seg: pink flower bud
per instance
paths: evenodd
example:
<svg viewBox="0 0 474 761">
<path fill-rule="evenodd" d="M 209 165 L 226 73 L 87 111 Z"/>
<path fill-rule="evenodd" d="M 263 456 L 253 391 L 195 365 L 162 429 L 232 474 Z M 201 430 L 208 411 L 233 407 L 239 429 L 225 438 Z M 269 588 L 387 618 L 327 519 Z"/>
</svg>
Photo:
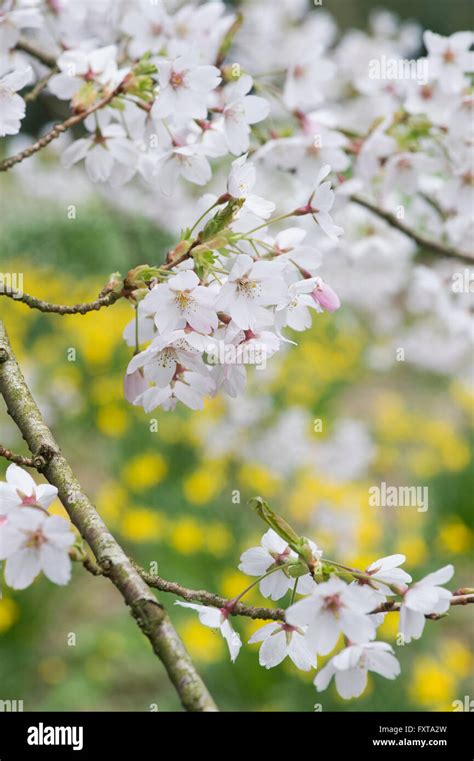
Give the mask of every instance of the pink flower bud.
<svg viewBox="0 0 474 761">
<path fill-rule="evenodd" d="M 326 283 L 319 278 L 315 289 L 311 294 L 313 298 L 320 306 L 320 307 L 328 312 L 333 312 L 340 308 L 340 299 L 333 289 Z"/>
<path fill-rule="evenodd" d="M 141 369 L 140 368 L 131 373 L 125 375 L 123 384 L 125 400 L 133 404 L 136 398 L 147 390 L 148 386 L 147 382 L 144 377 Z"/>
</svg>

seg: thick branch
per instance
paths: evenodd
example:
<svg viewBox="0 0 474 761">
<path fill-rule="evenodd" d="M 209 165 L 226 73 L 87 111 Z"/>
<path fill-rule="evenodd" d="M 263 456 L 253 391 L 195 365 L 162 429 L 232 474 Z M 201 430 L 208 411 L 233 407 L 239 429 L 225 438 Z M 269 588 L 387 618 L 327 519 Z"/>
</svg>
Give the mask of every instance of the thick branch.
<svg viewBox="0 0 474 761">
<path fill-rule="evenodd" d="M 109 103 L 121 92 L 121 83 L 118 87 L 96 102 L 93 106 L 82 112 L 73 115 L 61 123 L 57 124 L 48 132 L 34 143 L 22 151 L 0 162 L 0 171 L 6 171 L 15 165 L 35 154 L 61 135 L 73 127 L 83 122 L 88 116 L 104 107 Z"/>
<path fill-rule="evenodd" d="M 103 307 L 107 307 L 112 305 L 124 295 L 113 291 L 98 297 L 95 301 L 71 305 L 67 305 L 55 304 L 47 302 L 27 294 L 23 294 L 20 296 L 16 292 L 4 290 L 0 291 L 0 296 L 6 296 L 20 302 L 25 304 L 32 309 L 36 309 L 45 313 L 56 313 L 62 315 L 79 314 L 83 315 L 92 311 L 97 311 Z"/>
<path fill-rule="evenodd" d="M 72 521 L 90 547 L 99 565 L 109 577 L 124 599 L 137 623 L 149 640 L 155 653 L 163 663 L 184 707 L 190 711 L 216 711 L 216 707 L 163 607 L 149 590 L 123 550 L 111 534 L 80 485 L 45 422 L 30 392 L 12 351 L 4 325 L 0 320 L 0 392 L 4 397 L 8 411 L 20 430 L 33 455 L 43 457 L 46 462 L 43 472 L 49 482 L 57 487 L 60 498 Z"/>
<path fill-rule="evenodd" d="M 416 242 L 420 247 L 444 256 L 457 258 L 468 262 L 472 264 L 474 261 L 474 253 L 459 250 L 427 238 L 409 227 L 402 222 L 392 213 L 379 207 L 370 201 L 357 195 L 352 195 L 351 200 L 367 209 L 381 218 L 393 227 L 406 235 Z"/>
</svg>

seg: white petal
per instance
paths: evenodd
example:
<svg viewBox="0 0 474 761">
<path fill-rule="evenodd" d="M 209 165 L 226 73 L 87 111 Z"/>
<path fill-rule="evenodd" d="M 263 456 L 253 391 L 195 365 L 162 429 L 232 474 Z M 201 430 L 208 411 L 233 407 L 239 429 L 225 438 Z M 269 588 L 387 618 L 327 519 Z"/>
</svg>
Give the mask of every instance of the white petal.
<svg viewBox="0 0 474 761">
<path fill-rule="evenodd" d="M 268 669 L 276 666 L 284 660 L 288 652 L 288 649 L 286 641 L 286 634 L 283 630 L 275 634 L 273 634 L 264 641 L 260 649 L 259 656 L 259 664 Z"/>
<path fill-rule="evenodd" d="M 14 589 L 24 589 L 30 585 L 41 570 L 39 555 L 38 551 L 28 548 L 23 548 L 7 559 L 5 570 L 5 580 L 8 586 Z"/>
</svg>

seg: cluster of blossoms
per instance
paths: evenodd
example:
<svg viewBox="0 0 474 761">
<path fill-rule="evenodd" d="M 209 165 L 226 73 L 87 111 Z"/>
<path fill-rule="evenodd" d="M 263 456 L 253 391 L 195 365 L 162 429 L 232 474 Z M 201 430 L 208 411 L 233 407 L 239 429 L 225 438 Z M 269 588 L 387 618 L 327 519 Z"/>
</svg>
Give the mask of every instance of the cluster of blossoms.
<svg viewBox="0 0 474 761">
<path fill-rule="evenodd" d="M 6 482 L 0 482 L 0 559 L 5 561 L 5 579 L 7 584 L 14 589 L 23 589 L 29 586 L 41 571 L 55 584 L 64 585 L 69 582 L 71 575 L 71 563 L 69 552 L 75 541 L 75 536 L 69 523 L 59 516 L 51 515 L 48 511 L 49 506 L 56 499 L 58 492 L 57 488 L 48 484 L 37 485 L 27 472 L 15 464 L 11 464 L 7 469 Z"/>
<path fill-rule="evenodd" d="M 253 194 L 255 168 L 245 155 L 234 161 L 227 183 L 227 192 L 218 198 L 206 198 L 211 207 L 198 220 L 205 225 L 193 239 L 193 227 L 171 254 L 171 264 L 176 256 L 183 261 L 171 271 L 160 268 L 138 268 L 128 275 L 127 282 L 149 281 L 152 276 L 161 281 L 147 288 L 134 288 L 133 297 L 137 302 L 136 317 L 125 329 L 125 340 L 137 350 L 127 369 L 125 392 L 128 400 L 149 412 L 160 405 L 167 409 L 174 408 L 178 399 L 192 409 L 201 409 L 205 395 L 215 395 L 221 388 L 233 398 L 243 391 L 246 379 L 246 364 L 265 366 L 266 359 L 279 350 L 281 343 L 287 341 L 280 332 L 287 326 L 301 332 L 311 326 L 311 309 L 333 311 L 340 306 L 338 296 L 316 273 L 320 262 L 317 251 L 304 244 L 305 231 L 290 227 L 273 238 L 266 232 L 273 204 Z M 340 231 L 333 223 L 329 213 L 335 198 L 329 182 L 323 181 L 330 169 L 325 166 L 317 177 L 315 186 L 306 205 L 278 218 L 310 214 L 327 235 L 336 236 Z M 149 346 L 140 353 L 139 346 L 151 339 Z"/>
<path fill-rule="evenodd" d="M 391 680 L 400 674 L 400 666 L 392 647 L 387 643 L 375 640 L 378 628 L 389 613 L 378 612 L 398 596 L 401 602 L 399 632 L 403 645 L 421 637 L 427 615 L 441 615 L 449 609 L 452 593 L 443 587 L 454 575 L 454 567 L 448 565 L 412 584 L 412 577 L 400 567 L 405 561 L 405 555 L 397 554 L 375 560 L 363 573 L 323 558 L 323 553 L 312 540 L 288 536 L 287 529 L 281 530 L 282 520 L 265 506 L 265 514 L 279 531 L 271 527 L 263 536 L 260 547 L 249 549 L 242 554 L 239 570 L 258 579 L 240 595 L 221 609 L 192 603 L 176 602 L 181 606 L 197 610 L 201 624 L 220 631 L 227 642 L 232 663 L 236 660 L 242 645 L 241 639 L 230 623 L 230 617 L 241 598 L 258 583 L 262 596 L 278 601 L 291 592 L 291 598 L 283 620 L 265 624 L 252 635 L 248 643 L 262 643 L 259 652 L 259 664 L 267 669 L 277 666 L 287 657 L 302 671 L 317 669 L 317 655 L 327 656 L 337 647 L 342 635 L 344 644 L 316 675 L 314 683 L 318 691 L 326 690 L 333 676 L 339 694 L 346 699 L 361 696 L 367 684 L 367 673 L 371 671 Z"/>
<path fill-rule="evenodd" d="M 392 13 L 380 12 L 371 16 L 369 32 L 352 30 L 340 36 L 332 16 L 322 7 L 309 8 L 306 0 L 257 0 L 244 6 L 243 21 L 220 1 L 184 4 L 166 1 L 40 2 L 20 0 L 0 15 L 0 136 L 18 133 L 26 105 L 17 90 L 47 77 L 47 91 L 84 118 L 85 136 L 72 139 L 69 132 L 58 142 L 64 167 L 83 162 L 92 182 L 116 187 L 112 202 L 147 213 L 173 232 L 187 226 L 197 204 L 194 188 L 206 186 L 206 199 L 228 170 L 229 157 L 242 157 L 250 150 L 258 184 L 278 212 L 291 199 L 307 201 L 307 191 L 325 166 L 331 166 L 334 222 L 327 224 L 326 206 L 318 207 L 317 228 L 308 217 L 297 217 L 293 227 L 269 239 L 264 228 L 259 240 L 271 249 L 284 252 L 289 260 L 298 248 L 298 265 L 313 275 L 317 260 L 341 300 L 378 317 L 373 329 L 381 339 L 373 362 L 387 366 L 394 363 L 394 347 L 404 343 L 407 361 L 464 378 L 469 371 L 469 348 L 472 332 L 469 288 L 457 292 L 452 286 L 460 264 L 443 260 L 428 268 L 412 262 L 417 247 L 411 239 L 353 200 L 360 195 L 402 221 L 404 225 L 466 252 L 473 234 L 469 211 L 473 204 L 472 131 L 472 33 L 460 32 L 445 38 L 410 23 L 399 25 Z M 297 330 L 308 325 L 309 284 L 287 281 L 293 299 L 261 306 L 276 313 L 266 354 L 279 347 L 282 322 Z M 270 205 L 249 196 L 230 229 L 245 232 L 245 219 L 266 220 Z M 56 56 L 59 72 L 55 74 L 17 43 L 25 38 Z M 227 367 L 215 372 L 217 383 L 235 394 L 243 388 L 244 368 L 229 372 Z M 231 330 L 217 322 L 218 339 L 235 346 L 234 329 L 251 330 L 234 320 Z M 228 297 L 231 256 L 227 257 L 219 280 Z M 334 308 L 339 299 L 328 291 L 320 293 L 319 305 Z M 239 248 L 256 261 L 262 258 L 250 244 Z M 213 393 L 207 376 L 197 395 Z M 415 316 L 407 328 L 401 325 L 406 309 Z M 217 296 L 216 278 L 209 288 Z M 415 59 L 424 46 L 427 56 Z M 245 364 L 238 350 L 236 364 Z M 133 192 L 125 190 L 134 179 Z M 253 322 L 242 315 L 241 324 Z"/>
</svg>

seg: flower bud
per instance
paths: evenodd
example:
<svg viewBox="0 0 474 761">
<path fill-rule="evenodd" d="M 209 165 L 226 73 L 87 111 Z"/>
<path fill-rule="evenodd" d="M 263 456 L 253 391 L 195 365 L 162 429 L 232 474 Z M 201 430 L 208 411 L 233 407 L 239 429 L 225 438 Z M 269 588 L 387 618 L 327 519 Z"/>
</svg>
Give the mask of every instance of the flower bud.
<svg viewBox="0 0 474 761">
<path fill-rule="evenodd" d="M 318 278 L 318 282 L 314 290 L 311 295 L 315 302 L 324 310 L 331 313 L 340 308 L 341 304 L 339 297 L 331 287 L 320 278 Z"/>
</svg>

